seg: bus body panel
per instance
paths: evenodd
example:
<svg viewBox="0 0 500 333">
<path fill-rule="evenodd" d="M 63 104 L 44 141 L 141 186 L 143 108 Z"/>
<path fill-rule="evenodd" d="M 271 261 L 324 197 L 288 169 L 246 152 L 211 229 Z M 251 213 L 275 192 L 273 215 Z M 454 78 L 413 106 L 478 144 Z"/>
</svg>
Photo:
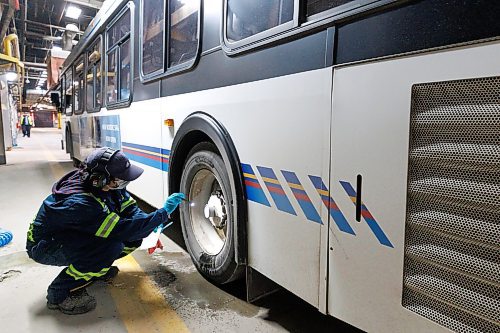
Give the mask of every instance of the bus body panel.
<svg viewBox="0 0 500 333">
<path fill-rule="evenodd" d="M 404 332 L 449 331 L 444 328 L 402 307 L 403 269 L 407 186 L 409 130 L 412 84 L 484 77 L 500 75 L 500 58 L 490 56 L 500 53 L 500 43 L 496 42 L 375 62 L 336 68 L 334 74 L 332 131 L 332 176 L 330 185 L 334 198 L 357 234 L 353 236 L 334 228 L 330 236 L 329 278 L 328 311 L 334 316 L 370 332 L 382 332 L 395 331 Z M 364 219 L 356 223 L 354 203 L 340 182 L 348 182 L 356 189 L 357 174 L 362 174 L 362 202 L 384 232 L 393 247 L 381 244 Z"/>
<path fill-rule="evenodd" d="M 120 115 L 121 148 L 132 162 L 145 170 L 139 179 L 130 183 L 127 188 L 133 193 L 154 207 L 163 207 L 164 201 L 163 179 L 164 173 L 162 170 L 163 160 L 160 145 L 163 130 L 161 115 L 163 103 L 157 98 L 132 103 L 128 109 L 114 111 Z"/>
<path fill-rule="evenodd" d="M 176 130 L 185 117 L 193 112 L 202 111 L 211 115 L 226 128 L 236 147 L 241 163 L 250 166 L 268 202 L 248 200 L 249 215 L 248 219 L 249 265 L 316 306 L 319 305 L 319 281 L 325 279 L 326 270 L 320 275 L 320 235 L 323 227 L 319 221 L 311 221 L 307 219 L 285 178 L 282 171 L 292 172 L 296 174 L 318 213 L 322 213 L 324 208 L 308 176 L 313 175 L 328 179 L 329 130 L 331 95 L 331 68 L 232 86 L 162 98 L 164 119 L 173 118 Z M 164 125 L 162 147 L 170 147 L 174 136 L 172 131 Z M 273 188 L 271 184 L 278 184 L 279 193 L 278 204 L 271 194 Z M 270 179 L 270 169 L 275 175 L 274 183 Z M 282 128 L 295 129 L 283 132 Z M 329 218 L 325 215 L 324 224 Z"/>
</svg>

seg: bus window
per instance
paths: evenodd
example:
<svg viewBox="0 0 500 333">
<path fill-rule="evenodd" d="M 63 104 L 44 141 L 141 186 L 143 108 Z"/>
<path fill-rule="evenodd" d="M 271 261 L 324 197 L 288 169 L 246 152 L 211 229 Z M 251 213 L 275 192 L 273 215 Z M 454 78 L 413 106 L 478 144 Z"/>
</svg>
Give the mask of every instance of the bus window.
<svg viewBox="0 0 500 333">
<path fill-rule="evenodd" d="M 63 104 L 65 108 L 65 112 L 67 116 L 72 114 L 72 107 L 73 101 L 72 103 L 73 97 L 72 99 L 73 91 L 73 90 L 72 68 L 68 68 L 70 69 L 65 73 L 64 77 L 63 88 L 63 92 L 64 92 L 62 96 L 63 100 Z"/>
<path fill-rule="evenodd" d="M 311 16 L 324 11 L 341 6 L 350 2 L 352 2 L 355 0 L 307 0 L 306 3 L 306 16 Z"/>
<path fill-rule="evenodd" d="M 265 1 L 243 0 L 227 0 L 227 37 L 230 42 L 238 41 L 293 20 L 294 0 L 271 0 Z"/>
<path fill-rule="evenodd" d="M 101 62 L 99 58 L 99 61 L 95 63 L 95 86 L 94 105 L 96 109 L 100 109 L 102 105 L 102 93 L 101 89 L 102 71 Z"/>
<path fill-rule="evenodd" d="M 106 32 L 108 42 L 106 54 L 106 58 L 107 62 L 106 66 L 107 70 L 106 75 L 106 99 L 108 105 L 116 103 L 126 102 L 130 100 L 132 80 L 131 63 L 131 56 L 132 54 L 130 38 L 131 18 L 130 11 L 128 8 L 108 29 Z"/>
<path fill-rule="evenodd" d="M 101 62 L 99 62 L 95 67 L 95 95 L 94 104 L 96 108 L 96 109 L 100 109 L 102 105 L 102 92 L 101 87 L 102 73 Z"/>
<path fill-rule="evenodd" d="M 195 58 L 198 46 L 198 10 L 200 6 L 199 0 L 171 0 L 169 4 L 170 6 L 170 22 L 169 67 L 175 66 L 182 63 L 186 62 Z"/>
<path fill-rule="evenodd" d="M 95 69 L 91 66 L 87 66 L 86 81 L 86 101 L 87 109 L 88 111 L 93 109 L 93 105 L 94 87 L 94 75 L 93 70 Z"/>
<path fill-rule="evenodd" d="M 142 74 L 147 75 L 163 69 L 164 65 L 164 32 L 165 4 L 165 0 L 142 0 Z"/>
<path fill-rule="evenodd" d="M 118 43 L 123 39 L 128 38 L 130 33 L 131 21 L 130 16 L 130 12 L 128 9 L 113 25 L 107 32 L 108 40 L 108 45 L 110 48 Z"/>
<path fill-rule="evenodd" d="M 86 90 L 86 101 L 87 111 L 98 111 L 101 106 L 100 100 L 101 88 L 100 80 L 101 82 L 101 40 L 100 35 L 94 44 L 87 53 L 87 59 Z"/>
<path fill-rule="evenodd" d="M 126 40 L 123 44 L 121 48 L 120 57 L 120 76 L 119 74 L 120 82 L 119 86 L 120 88 L 119 100 L 128 100 L 130 96 L 131 76 L 131 57 L 130 40 Z"/>
<path fill-rule="evenodd" d="M 73 105 L 75 114 L 79 114 L 83 113 L 83 102 L 82 98 L 83 96 L 84 74 L 83 76 L 84 70 L 84 60 L 81 56 L 75 63 L 74 71 L 75 75 L 74 82 L 74 91 L 73 89 L 74 97 L 74 101 Z"/>
<path fill-rule="evenodd" d="M 115 103 L 117 100 L 116 73 L 116 60 L 118 51 L 117 49 L 108 55 L 107 64 L 108 62 L 107 76 L 106 97 L 108 103 Z"/>
<path fill-rule="evenodd" d="M 60 94 L 60 105 L 61 111 L 64 110 L 65 110 L 65 88 L 66 74 L 62 74 L 60 80 L 59 92 Z"/>
</svg>

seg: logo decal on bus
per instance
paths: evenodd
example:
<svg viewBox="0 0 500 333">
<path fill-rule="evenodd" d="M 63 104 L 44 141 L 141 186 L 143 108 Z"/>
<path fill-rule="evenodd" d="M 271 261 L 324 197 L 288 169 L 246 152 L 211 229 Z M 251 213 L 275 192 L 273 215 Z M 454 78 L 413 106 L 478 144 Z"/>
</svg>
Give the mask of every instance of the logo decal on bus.
<svg viewBox="0 0 500 333">
<path fill-rule="evenodd" d="M 377 222 L 363 202 L 361 204 L 361 215 L 368 225 L 378 240 L 381 244 L 390 247 L 394 247 Z M 352 185 L 348 182 L 344 181 L 340 181 L 341 186 L 343 187 L 347 194 L 351 199 L 355 206 L 356 204 L 356 192 Z"/>
<path fill-rule="evenodd" d="M 324 204 L 329 210 L 330 215 L 340 230 L 350 234 L 355 235 L 354 231 L 347 221 L 347 220 L 336 203 L 330 195 L 328 189 L 325 185 L 320 177 L 314 176 L 309 175 L 309 177 L 321 198 L 321 199 Z"/>
<path fill-rule="evenodd" d="M 298 215 L 297 214 L 275 173 L 272 169 L 267 167 L 257 166 L 259 172 L 266 187 L 278 210 L 294 215 Z M 329 194 L 329 190 L 326 186 L 321 177 L 309 175 L 310 180 L 339 230 L 352 235 L 356 234 L 337 204 Z M 319 214 L 297 176 L 293 171 L 280 170 L 294 196 L 307 219 L 316 223 L 323 224 Z M 265 192 L 252 168 L 249 164 L 242 164 L 243 175 L 246 187 L 247 196 L 249 200 L 271 207 L 270 203 Z M 380 244 L 392 248 L 394 247 L 363 201 L 362 206 L 361 215 Z M 355 205 L 356 203 L 356 191 L 348 181 L 340 181 L 340 184 Z"/>
<path fill-rule="evenodd" d="M 279 210 L 293 215 L 297 215 L 284 191 L 273 170 L 269 168 L 257 166 L 257 168 L 266 186 L 278 209 Z"/>
<path fill-rule="evenodd" d="M 308 220 L 321 224 L 323 224 L 320 217 L 311 200 L 307 194 L 295 173 L 289 171 L 281 170 L 281 171 L 291 190 L 293 194 L 300 206 Z"/>
<path fill-rule="evenodd" d="M 262 204 L 266 206 L 271 207 L 271 206 L 251 166 L 247 164 L 241 164 L 244 178 L 244 181 L 246 186 L 247 198 L 252 201 Z"/>
</svg>

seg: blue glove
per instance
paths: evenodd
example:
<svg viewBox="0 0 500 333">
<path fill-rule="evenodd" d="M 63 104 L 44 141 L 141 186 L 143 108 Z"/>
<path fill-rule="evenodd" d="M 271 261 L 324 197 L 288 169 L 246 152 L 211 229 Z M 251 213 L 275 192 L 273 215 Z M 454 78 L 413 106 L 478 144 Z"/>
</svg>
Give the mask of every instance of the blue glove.
<svg viewBox="0 0 500 333">
<path fill-rule="evenodd" d="M 163 208 L 167 211 L 168 214 L 171 214 L 184 199 L 185 201 L 185 194 L 181 193 L 174 193 L 167 198 Z"/>
</svg>

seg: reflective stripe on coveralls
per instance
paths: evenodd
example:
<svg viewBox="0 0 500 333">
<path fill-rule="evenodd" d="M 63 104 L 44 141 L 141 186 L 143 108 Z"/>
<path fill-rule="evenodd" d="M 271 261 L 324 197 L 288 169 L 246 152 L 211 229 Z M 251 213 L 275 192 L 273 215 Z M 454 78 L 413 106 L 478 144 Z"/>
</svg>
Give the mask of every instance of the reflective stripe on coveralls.
<svg viewBox="0 0 500 333">
<path fill-rule="evenodd" d="M 128 207 L 136 203 L 136 202 L 133 198 L 129 198 L 129 199 L 121 204 L 120 213 L 122 212 Z"/>
<path fill-rule="evenodd" d="M 106 211 L 107 212 L 109 212 L 109 208 L 107 206 L 102 200 L 91 193 L 83 193 L 81 194 L 89 196 L 95 199 Z"/>
<path fill-rule="evenodd" d="M 101 237 L 103 238 L 107 238 L 119 220 L 120 216 L 113 212 L 110 212 L 104 220 L 99 228 L 95 234 L 95 236 Z M 83 193 L 86 195 L 90 196 L 96 200 L 105 210 L 106 212 L 110 211 L 106 204 L 99 198 L 94 195 L 91 193 Z"/>
<path fill-rule="evenodd" d="M 138 248 L 136 247 L 124 247 L 122 251 L 122 253 L 124 253 L 128 255 L 129 254 L 135 250 L 136 249 Z"/>
<path fill-rule="evenodd" d="M 91 272 L 83 273 L 79 271 L 71 264 L 66 270 L 66 274 L 70 275 L 72 277 L 76 280 L 83 279 L 86 281 L 88 281 L 96 277 L 100 277 L 104 275 L 108 272 L 109 268 L 105 268 L 100 271 L 95 273 Z"/>
<path fill-rule="evenodd" d="M 34 243 L 35 241 L 33 235 L 33 229 L 34 227 L 33 222 L 32 222 L 29 227 L 29 229 L 27 233 L 27 238 L 29 241 Z"/>
<path fill-rule="evenodd" d="M 108 215 L 102 223 L 95 235 L 99 237 L 107 238 L 119 220 L 120 216 L 113 212 L 109 214 Z"/>
</svg>

